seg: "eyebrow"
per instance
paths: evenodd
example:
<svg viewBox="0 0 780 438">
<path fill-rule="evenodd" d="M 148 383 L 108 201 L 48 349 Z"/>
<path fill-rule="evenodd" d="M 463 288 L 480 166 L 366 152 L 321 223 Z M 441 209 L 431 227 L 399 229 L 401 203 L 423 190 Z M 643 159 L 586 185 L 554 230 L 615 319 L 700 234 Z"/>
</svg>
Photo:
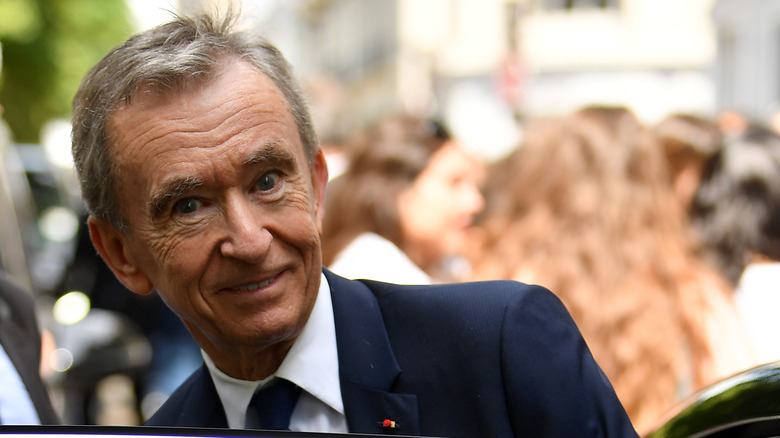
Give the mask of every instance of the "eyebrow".
<svg viewBox="0 0 780 438">
<path fill-rule="evenodd" d="M 298 164 L 298 160 L 290 151 L 292 147 L 286 148 L 282 147 L 287 143 L 282 139 L 272 139 L 261 144 L 260 148 L 252 152 L 242 163 L 247 165 L 271 163 L 282 168 L 282 170 L 288 171 L 296 168 Z"/>
<path fill-rule="evenodd" d="M 153 217 L 158 217 L 166 211 L 171 201 L 190 191 L 194 190 L 202 185 L 203 181 L 198 178 L 189 176 L 190 177 L 174 177 L 161 183 L 159 188 L 155 192 L 149 204 L 150 204 Z"/>
</svg>

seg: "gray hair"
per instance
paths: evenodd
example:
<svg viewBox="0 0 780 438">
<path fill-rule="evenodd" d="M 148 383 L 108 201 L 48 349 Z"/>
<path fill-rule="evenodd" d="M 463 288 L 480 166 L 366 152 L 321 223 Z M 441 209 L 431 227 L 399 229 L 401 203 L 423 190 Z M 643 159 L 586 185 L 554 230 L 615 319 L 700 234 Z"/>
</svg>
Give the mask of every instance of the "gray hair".
<svg viewBox="0 0 780 438">
<path fill-rule="evenodd" d="M 173 21 L 134 36 L 113 49 L 85 76 L 73 101 L 72 132 L 72 152 L 82 191 L 82 196 L 90 215 L 106 220 L 122 231 L 127 226 L 118 198 L 118 175 L 116 163 L 112 160 L 112 136 L 109 130 L 109 119 L 119 107 L 130 102 L 132 96 L 140 86 L 151 85 L 165 91 L 179 91 L 197 82 L 203 82 L 211 78 L 220 58 L 235 56 L 250 63 L 272 80 L 286 98 L 299 133 L 309 165 L 313 164 L 317 149 L 317 139 L 305 99 L 288 63 L 278 49 L 261 37 L 251 33 L 232 31 L 236 20 L 229 13 L 224 19 L 218 20 L 208 14 L 190 18 L 177 16 Z"/>
</svg>

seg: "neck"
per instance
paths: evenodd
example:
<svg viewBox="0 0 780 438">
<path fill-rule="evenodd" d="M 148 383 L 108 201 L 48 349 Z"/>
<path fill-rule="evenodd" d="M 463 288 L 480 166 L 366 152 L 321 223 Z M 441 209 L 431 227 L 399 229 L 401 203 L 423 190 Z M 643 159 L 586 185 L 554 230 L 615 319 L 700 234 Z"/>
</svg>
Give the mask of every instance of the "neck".
<svg viewBox="0 0 780 438">
<path fill-rule="evenodd" d="M 748 264 L 767 264 L 777 262 L 774 260 L 764 254 L 759 252 L 751 251 L 746 258 Z"/>
<path fill-rule="evenodd" d="M 402 250 L 412 262 L 427 274 L 431 276 L 435 270 L 437 260 L 433 257 L 431 257 L 430 252 L 426 250 L 426 248 L 407 244 L 402 247 Z"/>
<path fill-rule="evenodd" d="M 297 337 L 265 346 L 220 346 L 201 336 L 194 336 L 199 344 L 220 371 L 231 377 L 242 380 L 256 381 L 265 379 L 275 373 L 284 360 Z"/>
</svg>

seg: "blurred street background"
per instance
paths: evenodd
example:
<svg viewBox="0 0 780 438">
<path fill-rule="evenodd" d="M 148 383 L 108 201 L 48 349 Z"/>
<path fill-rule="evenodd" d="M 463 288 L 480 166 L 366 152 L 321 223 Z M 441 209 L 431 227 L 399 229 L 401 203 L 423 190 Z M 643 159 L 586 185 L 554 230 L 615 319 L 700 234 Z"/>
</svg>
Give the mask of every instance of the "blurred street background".
<svg viewBox="0 0 780 438">
<path fill-rule="evenodd" d="M 568 113 L 589 104 L 620 105 L 630 108 L 644 123 L 654 124 L 672 113 L 693 114 L 724 121 L 745 119 L 772 126 L 780 109 L 780 2 L 773 0 L 253 0 L 235 1 L 179 0 L 0 0 L 0 237 L 0 266 L 35 293 L 47 338 L 42 370 L 66 423 L 139 424 L 200 362 L 199 352 L 179 321 L 154 297 L 135 296 L 118 284 L 96 255 L 84 230 L 84 215 L 70 161 L 69 117 L 71 100 L 84 73 L 112 48 L 133 33 L 167 21 L 172 14 L 227 9 L 230 4 L 242 15 L 242 25 L 265 34 L 288 57 L 309 96 L 323 147 L 335 146 L 356 131 L 385 116 L 399 111 L 444 120 L 464 146 L 489 162 L 507 155 L 522 140 L 524 120 Z M 332 161 L 332 174 L 339 173 L 338 162 Z"/>
</svg>

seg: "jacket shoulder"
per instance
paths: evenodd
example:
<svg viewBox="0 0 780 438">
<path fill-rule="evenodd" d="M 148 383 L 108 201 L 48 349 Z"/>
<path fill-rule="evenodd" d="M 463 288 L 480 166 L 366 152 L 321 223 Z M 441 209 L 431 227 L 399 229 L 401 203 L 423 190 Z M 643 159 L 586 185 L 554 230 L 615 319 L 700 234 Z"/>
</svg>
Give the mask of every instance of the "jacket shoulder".
<svg viewBox="0 0 780 438">
<path fill-rule="evenodd" d="M 510 280 L 496 280 L 494 281 L 472 282 L 432 285 L 414 285 L 410 286 L 366 281 L 362 281 L 374 294 L 384 308 L 396 306 L 408 309 L 412 306 L 422 306 L 428 313 L 435 312 L 447 315 L 457 315 L 458 320 L 480 318 L 487 316 L 497 317 L 505 312 L 508 307 L 515 307 L 538 302 L 549 302 L 548 304 L 557 305 L 561 302 L 552 292 L 542 286 L 526 284 Z"/>
</svg>

